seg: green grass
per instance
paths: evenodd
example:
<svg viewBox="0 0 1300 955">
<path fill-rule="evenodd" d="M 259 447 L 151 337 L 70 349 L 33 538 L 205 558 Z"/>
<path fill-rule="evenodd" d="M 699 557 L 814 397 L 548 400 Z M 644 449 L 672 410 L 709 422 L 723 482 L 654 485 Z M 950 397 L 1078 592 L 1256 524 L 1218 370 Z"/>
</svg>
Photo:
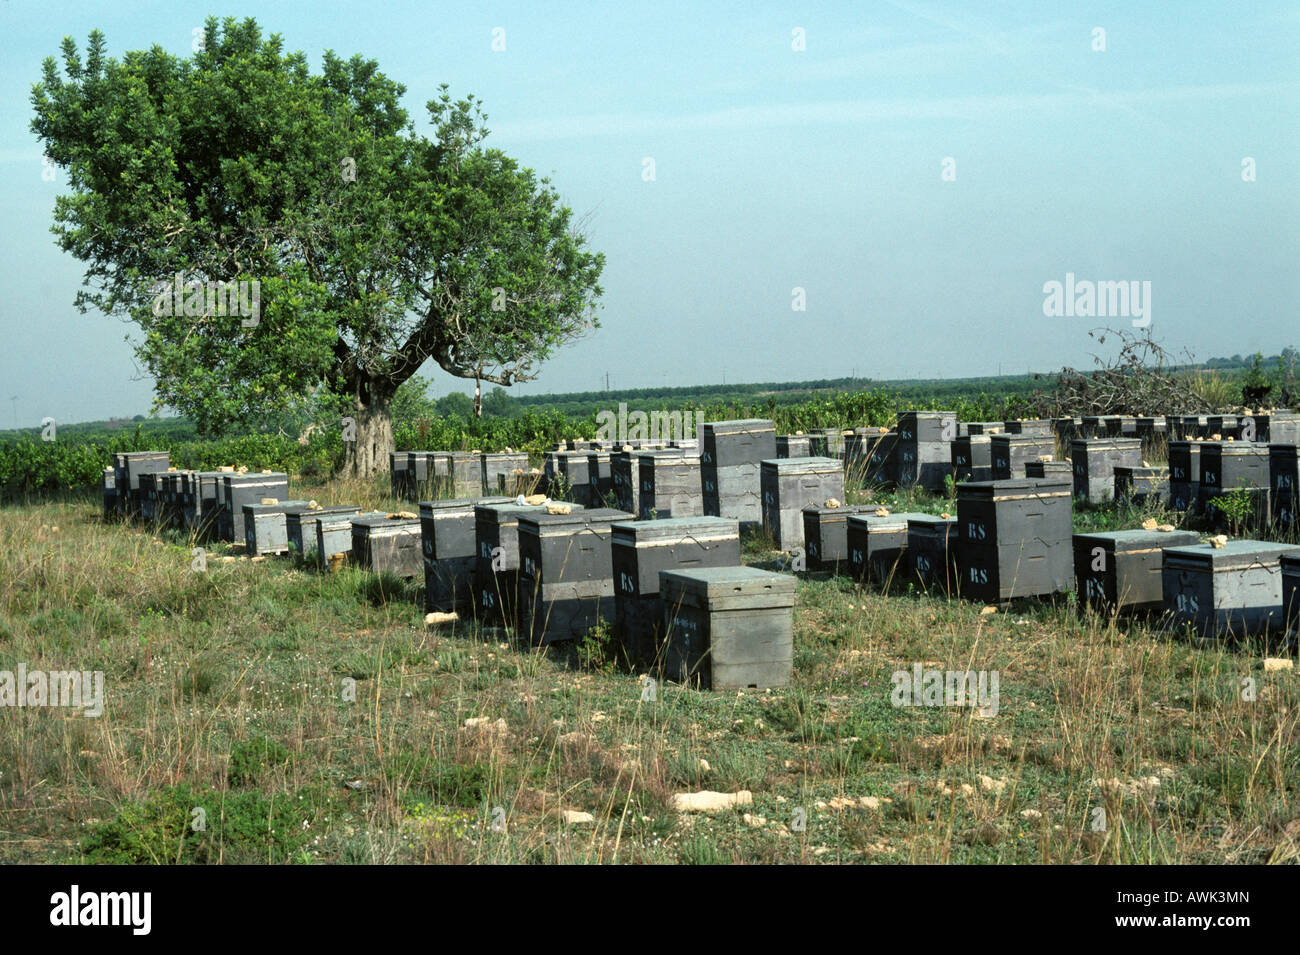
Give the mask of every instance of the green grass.
<svg viewBox="0 0 1300 955">
<path fill-rule="evenodd" d="M 411 585 L 350 570 L 326 576 L 283 559 L 252 563 L 224 545 L 211 545 L 207 573 L 192 571 L 188 540 L 100 522 L 93 497 L 72 496 L 0 509 L 0 667 L 103 670 L 106 712 L 98 719 L 56 709 L 0 708 L 0 862 L 661 863 L 933 862 L 938 863 L 1246 863 L 1295 858 L 1300 791 L 1300 679 L 1295 671 L 1264 672 L 1260 646 L 1196 646 L 1140 622 L 1079 618 L 1070 595 L 982 614 L 981 606 L 935 594 L 886 596 L 825 573 L 800 574 L 795 617 L 795 673 L 789 688 L 757 693 L 704 692 L 661 684 L 653 702 L 643 701 L 640 681 L 611 658 L 607 631 L 545 653 L 514 645 L 504 631 L 426 630 Z M 890 674 L 914 664 L 1000 672 L 999 714 L 982 719 L 969 708 L 893 707 Z M 680 815 L 670 807 L 674 792 L 750 790 L 753 804 L 713 815 Z M 1147 512 L 1115 505 L 1076 510 L 1079 529 L 1137 525 Z M 303 488 L 303 496 L 393 506 L 377 488 Z M 956 513 L 944 496 L 870 493 L 898 509 Z M 745 562 L 775 567 L 771 543 L 756 535 L 745 542 Z M 593 824 L 566 825 L 563 810 L 589 811 Z M 1242 678 L 1256 681 L 1254 700 L 1242 699 Z M 1089 828 L 1096 809 L 1105 811 L 1106 829 Z M 207 828 L 191 826 L 200 808 Z"/>
</svg>

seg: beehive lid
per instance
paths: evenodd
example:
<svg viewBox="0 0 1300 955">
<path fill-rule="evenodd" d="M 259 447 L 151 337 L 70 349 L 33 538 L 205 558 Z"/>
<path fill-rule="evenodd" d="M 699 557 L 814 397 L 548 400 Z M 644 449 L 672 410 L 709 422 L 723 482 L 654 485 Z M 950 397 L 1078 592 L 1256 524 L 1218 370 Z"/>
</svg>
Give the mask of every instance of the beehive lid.
<svg viewBox="0 0 1300 955">
<path fill-rule="evenodd" d="M 1090 438 L 1088 439 L 1075 439 L 1072 444 L 1083 449 L 1091 450 L 1126 449 L 1137 448 L 1141 446 L 1141 438 Z"/>
<path fill-rule="evenodd" d="M 957 518 L 953 517 L 945 518 L 933 515 L 915 515 L 910 517 L 908 522 L 909 530 L 914 526 L 923 529 L 938 529 L 946 526 L 951 527 L 957 523 Z"/>
<path fill-rule="evenodd" d="M 739 602 L 746 608 L 757 609 L 776 606 L 793 606 L 797 581 L 793 576 L 742 566 L 660 571 L 660 594 L 667 607 L 677 603 L 704 608 L 724 603 Z"/>
<path fill-rule="evenodd" d="M 325 517 L 333 515 L 354 514 L 360 514 L 359 506 L 343 505 L 325 505 L 317 508 L 305 508 L 304 509 L 286 512 L 299 514 L 304 517 Z"/>
<path fill-rule="evenodd" d="M 902 512 L 894 513 L 884 516 L 876 516 L 873 507 L 867 514 L 849 514 L 849 522 L 861 521 L 867 524 L 869 532 L 877 532 L 906 531 L 910 520 L 921 518 L 932 518 L 932 515 L 927 515 L 917 512 Z"/>
<path fill-rule="evenodd" d="M 775 471 L 779 475 L 811 473 L 823 473 L 829 471 L 841 471 L 843 466 L 839 460 L 825 457 L 802 457 L 798 458 L 774 459 L 763 460 L 761 464 L 762 468 Z"/>
<path fill-rule="evenodd" d="M 1247 442 L 1236 441 L 1216 444 L 1223 456 L 1262 456 L 1268 452 L 1270 445 L 1265 442 Z"/>
<path fill-rule="evenodd" d="M 271 513 L 284 513 L 289 510 L 307 510 L 307 500 L 294 500 L 292 501 L 282 501 L 271 504 L 243 504 L 243 513 L 253 515 Z"/>
<path fill-rule="evenodd" d="M 991 434 L 990 438 L 1001 443 L 1014 444 L 1044 444 L 1054 441 L 1051 435 L 1030 433 L 1004 433 Z"/>
<path fill-rule="evenodd" d="M 946 417 L 955 417 L 955 412 L 951 411 L 908 411 L 899 413 L 899 420 L 934 420 Z"/>
<path fill-rule="evenodd" d="M 1031 498 L 1048 498 L 1073 494 L 1072 483 L 1068 480 L 1060 478 L 1015 478 L 1013 479 L 958 483 L 957 488 L 958 500 L 1011 500 Z"/>
<path fill-rule="evenodd" d="M 287 482 L 289 476 L 284 472 L 275 472 L 265 473 L 249 471 L 243 474 L 235 472 L 221 472 L 223 480 L 231 486 L 253 486 L 264 483 L 278 483 Z"/>
<path fill-rule="evenodd" d="M 419 517 L 408 518 L 396 517 L 390 517 L 387 512 L 372 512 L 352 518 L 350 524 L 359 525 L 371 528 L 410 526 L 419 526 Z"/>
<path fill-rule="evenodd" d="M 765 419 L 738 419 L 729 421 L 707 422 L 703 426 L 715 435 L 728 434 L 775 432 L 775 426 L 774 421 Z"/>
<path fill-rule="evenodd" d="M 320 524 L 328 527 L 349 526 L 353 523 L 365 519 L 374 519 L 387 520 L 386 512 L 378 511 L 369 511 L 358 514 L 351 514 L 323 515 L 320 520 Z"/>
<path fill-rule="evenodd" d="M 573 531 L 584 527 L 621 521 L 632 521 L 636 516 L 626 511 L 610 508 L 595 508 L 579 510 L 575 508 L 569 514 L 531 513 L 520 513 L 519 518 L 520 525 L 534 525 L 540 533 Z"/>
<path fill-rule="evenodd" d="M 460 499 L 443 499 L 420 502 L 418 506 L 422 517 L 432 517 L 438 512 L 453 512 L 457 511 L 472 512 L 476 506 L 496 504 L 512 504 L 516 498 L 501 496 L 489 497 L 468 498 Z"/>
<path fill-rule="evenodd" d="M 739 520 L 719 517 L 692 516 L 644 521 L 618 521 L 611 526 L 614 540 L 629 544 L 688 540 L 707 541 L 739 539 Z"/>
<path fill-rule="evenodd" d="M 525 514 L 544 513 L 546 509 L 546 504 L 528 505 L 520 505 L 512 501 L 508 503 L 477 504 L 474 508 L 475 518 L 500 525 L 517 523 L 519 516 Z M 584 505 L 562 502 L 568 504 L 572 511 L 578 511 L 585 510 Z"/>
<path fill-rule="evenodd" d="M 1252 540 L 1229 541 L 1223 548 L 1216 548 L 1209 544 L 1201 544 L 1183 547 L 1174 547 L 1166 549 L 1164 558 L 1166 566 L 1182 566 L 1209 567 L 1214 571 L 1244 569 L 1262 563 L 1270 563 L 1284 554 L 1300 554 L 1300 546 Z"/>
<path fill-rule="evenodd" d="M 1138 552 L 1154 549 L 1195 546 L 1200 538 L 1194 531 L 1176 531 L 1165 532 L 1138 528 L 1115 531 L 1083 533 L 1074 535 L 1075 541 L 1088 547 L 1099 546 L 1118 554 Z"/>
</svg>

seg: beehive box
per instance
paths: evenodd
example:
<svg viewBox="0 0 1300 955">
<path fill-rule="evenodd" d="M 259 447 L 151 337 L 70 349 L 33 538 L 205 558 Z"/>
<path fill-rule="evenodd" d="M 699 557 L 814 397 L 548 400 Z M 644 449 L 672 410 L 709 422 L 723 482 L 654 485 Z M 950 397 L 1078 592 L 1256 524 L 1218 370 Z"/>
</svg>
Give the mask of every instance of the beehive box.
<svg viewBox="0 0 1300 955">
<path fill-rule="evenodd" d="M 1152 501 L 1169 502 L 1170 487 L 1167 468 L 1147 467 L 1136 467 L 1120 465 L 1114 468 L 1115 491 L 1113 496 L 1119 501 L 1130 500 L 1139 505 Z"/>
<path fill-rule="evenodd" d="M 1082 419 L 1073 417 L 1059 417 L 1053 420 L 1053 433 L 1061 440 L 1067 443 L 1078 437 L 1083 436 Z"/>
<path fill-rule="evenodd" d="M 657 669 L 660 655 L 663 615 L 659 592 L 659 571 L 736 566 L 740 564 L 739 522 L 716 517 L 691 517 L 639 522 L 620 522 L 612 524 L 611 557 L 615 596 L 615 624 L 626 658 L 634 665 Z"/>
<path fill-rule="evenodd" d="M 1177 424 L 1175 433 L 1171 435 L 1172 439 L 1183 441 L 1205 438 L 1209 436 L 1207 416 L 1182 415 L 1175 418 Z"/>
<path fill-rule="evenodd" d="M 1249 420 L 1253 422 L 1254 436 L 1253 440 L 1266 443 L 1300 445 L 1300 414 L 1286 411 L 1277 411 L 1272 413 L 1252 416 Z M 1251 440 L 1248 435 L 1250 429 L 1245 427 L 1246 417 L 1239 420 L 1236 437 L 1241 440 Z"/>
<path fill-rule="evenodd" d="M 1072 529 L 1072 484 L 1066 481 L 1024 479 L 969 483 L 957 487 L 959 565 L 961 569 L 961 596 L 991 604 L 1031 596 L 1045 596 L 1070 590 L 1072 583 L 1071 547 Z"/>
<path fill-rule="evenodd" d="M 1267 488 L 1270 483 L 1269 449 L 1267 444 L 1239 442 L 1204 442 L 1200 447 L 1199 474 L 1198 511 L 1205 514 L 1209 500 L 1223 492 L 1245 487 L 1254 488 Z"/>
<path fill-rule="evenodd" d="M 842 436 L 843 455 L 843 463 L 846 471 L 860 476 L 866 471 L 871 454 L 880 440 L 890 433 L 888 428 L 874 427 L 856 428 Z"/>
<path fill-rule="evenodd" d="M 483 493 L 506 495 L 515 489 L 515 472 L 528 472 L 528 453 L 520 452 L 498 452 L 496 453 L 483 453 L 481 458 Z M 608 470 L 608 454 L 604 456 L 606 470 Z"/>
<path fill-rule="evenodd" d="M 1039 480 L 1046 479 L 1062 479 L 1072 483 L 1073 479 L 1070 461 L 1052 461 L 1027 461 L 1024 466 L 1026 478 Z"/>
<path fill-rule="evenodd" d="M 596 501 L 591 475 L 589 452 L 583 450 L 563 452 L 556 457 L 556 466 L 559 478 L 559 485 L 567 490 L 563 499 L 586 506 L 594 505 Z"/>
<path fill-rule="evenodd" d="M 1296 491 L 1300 488 L 1300 448 L 1293 444 L 1269 444 L 1269 450 L 1271 518 L 1274 524 L 1285 531 L 1296 524 L 1297 505 L 1300 501 Z"/>
<path fill-rule="evenodd" d="M 1075 496 L 1092 503 L 1099 503 L 1114 498 L 1114 466 L 1119 465 L 1142 467 L 1141 441 L 1135 438 L 1078 439 L 1071 443 L 1071 458 L 1073 470 Z"/>
<path fill-rule="evenodd" d="M 916 583 L 923 589 L 953 592 L 960 578 L 957 560 L 960 534 L 956 518 L 945 518 L 925 515 L 909 518 L 907 553 L 912 582 Z"/>
<path fill-rule="evenodd" d="M 245 537 L 243 508 L 245 504 L 261 503 L 263 499 L 286 500 L 288 488 L 288 475 L 282 472 L 254 473 L 223 472 L 221 478 L 220 505 L 218 528 L 220 538 L 225 541 L 244 541 Z"/>
<path fill-rule="evenodd" d="M 667 450 L 641 453 L 638 458 L 638 479 L 640 483 L 638 495 L 639 515 L 642 520 L 705 516 L 705 501 L 702 484 L 700 458 L 674 449 Z"/>
<path fill-rule="evenodd" d="M 355 514 L 333 514 L 320 516 L 315 523 L 316 536 L 315 555 L 318 567 L 323 573 L 331 570 L 333 557 L 340 555 L 351 560 L 353 544 L 352 521 L 362 518 L 386 518 L 385 512 L 372 511 Z"/>
<path fill-rule="evenodd" d="M 862 476 L 863 483 L 874 485 L 888 485 L 897 483 L 898 475 L 898 435 L 896 431 L 888 431 L 876 440 L 869 453 L 865 472 Z"/>
<path fill-rule="evenodd" d="M 1300 547 L 1254 540 L 1236 540 L 1219 549 L 1207 544 L 1168 548 L 1164 554 L 1162 576 L 1164 608 L 1174 627 L 1188 626 L 1202 637 L 1212 638 L 1261 633 L 1283 625 L 1281 555 L 1300 553 Z"/>
<path fill-rule="evenodd" d="M 105 467 L 103 471 L 102 483 L 103 503 L 103 513 L 105 518 L 116 516 L 118 509 L 118 499 L 116 487 L 116 473 L 113 467 Z"/>
<path fill-rule="evenodd" d="M 959 436 L 961 436 L 963 428 L 966 435 L 973 436 L 990 436 L 997 433 L 1003 433 L 1007 430 L 1005 421 L 985 421 L 983 422 L 969 422 L 959 423 Z"/>
<path fill-rule="evenodd" d="M 757 466 L 761 461 L 777 458 L 775 427 L 771 420 L 761 419 L 743 419 L 705 423 L 700 455 L 701 467 L 707 470 L 729 468 L 737 465 L 750 464 Z"/>
<path fill-rule="evenodd" d="M 742 464 L 716 468 L 705 468 L 701 455 L 701 480 L 703 496 L 704 513 L 709 516 L 720 516 L 741 521 L 743 530 L 758 526 L 762 519 L 761 488 L 761 473 L 759 464 Z"/>
<path fill-rule="evenodd" d="M 844 453 L 844 441 L 841 427 L 828 427 L 815 432 L 816 444 L 809 450 L 813 456 L 821 456 L 842 458 Z"/>
<path fill-rule="evenodd" d="M 640 454 L 639 450 L 620 450 L 611 453 L 611 482 L 615 503 L 618 509 L 640 515 L 639 458 Z"/>
<path fill-rule="evenodd" d="M 807 565 L 810 570 L 826 569 L 835 571 L 839 564 L 848 562 L 848 520 L 850 515 L 875 513 L 876 505 L 865 505 L 830 507 L 815 504 L 805 507 L 802 512 Z"/>
<path fill-rule="evenodd" d="M 1300 554 L 1285 553 L 1280 556 L 1280 567 L 1282 575 L 1282 590 L 1284 625 L 1288 630 L 1300 627 Z"/>
<path fill-rule="evenodd" d="M 1209 415 L 1207 419 L 1207 429 L 1209 437 L 1218 433 L 1222 439 L 1226 439 L 1230 436 L 1236 437 L 1238 428 L 1238 415 Z"/>
<path fill-rule="evenodd" d="M 185 526 L 202 542 L 217 535 L 220 513 L 220 500 L 223 489 L 222 480 L 226 472 L 214 471 L 187 471 L 182 476 L 182 507 Z"/>
<path fill-rule="evenodd" d="M 483 469 L 481 452 L 452 452 L 450 464 L 451 473 L 450 478 L 451 492 L 456 499 L 470 498 L 484 495 Z"/>
<path fill-rule="evenodd" d="M 289 549 L 286 514 L 289 509 L 305 511 L 309 505 L 303 500 L 279 501 L 275 504 L 244 504 L 243 509 L 243 521 L 245 536 L 246 553 L 250 556 L 267 556 L 285 554 Z"/>
<path fill-rule="evenodd" d="M 609 451 L 589 451 L 588 456 L 588 474 L 590 499 L 593 506 L 606 506 L 612 497 L 613 491 L 612 487 L 611 456 Z"/>
<path fill-rule="evenodd" d="M 994 434 L 991 439 L 991 471 L 993 480 L 1027 479 L 1026 467 L 1028 463 L 1042 457 L 1052 457 L 1055 452 L 1055 439 L 1050 435 L 1028 434 Z"/>
<path fill-rule="evenodd" d="M 959 437 L 951 443 L 953 479 L 958 482 L 991 480 L 992 476 L 992 434 L 978 433 Z"/>
<path fill-rule="evenodd" d="M 473 590 L 478 556 L 476 506 L 514 503 L 509 497 L 477 497 L 424 501 L 419 504 L 422 565 L 425 579 L 425 610 L 443 612 L 461 611 L 473 607 Z"/>
<path fill-rule="evenodd" d="M 184 530 L 186 526 L 185 512 L 184 508 L 186 484 L 190 471 L 184 470 L 169 473 L 165 482 L 166 494 L 166 502 L 165 507 L 168 525 L 176 530 Z"/>
<path fill-rule="evenodd" d="M 452 456 L 451 452 L 425 451 L 407 452 L 407 462 L 405 486 L 400 498 L 407 501 L 418 501 L 439 497 L 451 490 Z"/>
<path fill-rule="evenodd" d="M 115 487 L 118 493 L 120 512 L 129 517 L 139 517 L 141 505 L 140 494 L 140 476 L 146 473 L 166 472 L 169 466 L 169 453 L 160 451 L 115 452 Z"/>
<path fill-rule="evenodd" d="M 159 479 L 160 472 L 145 472 L 140 475 L 137 491 L 139 515 L 141 520 L 148 522 L 154 522 L 160 518 L 159 507 L 159 495 L 156 483 Z"/>
<path fill-rule="evenodd" d="M 1158 612 L 1163 609 L 1163 552 L 1166 547 L 1192 546 L 1198 544 L 1198 534 L 1188 531 L 1161 532 L 1154 530 L 1134 529 L 1120 531 L 1077 534 L 1073 537 L 1074 565 L 1078 605 L 1081 611 L 1091 608 L 1108 615 L 1123 613 Z"/>
<path fill-rule="evenodd" d="M 951 473 L 951 456 L 950 443 L 956 436 L 956 415 L 948 411 L 909 411 L 899 413 L 897 428 L 897 483 L 903 486 L 915 484 L 930 490 L 941 490 L 944 486 L 947 475 Z"/>
<path fill-rule="evenodd" d="M 1142 442 L 1144 456 L 1150 455 L 1157 449 L 1163 446 L 1168 438 L 1168 431 L 1166 419 L 1146 416 L 1136 418 L 1135 431 L 1136 435 Z"/>
<path fill-rule="evenodd" d="M 1170 507 L 1176 511 L 1195 510 L 1199 496 L 1199 486 L 1201 443 L 1189 440 L 1174 440 L 1168 444 L 1168 459 L 1170 479 Z"/>
<path fill-rule="evenodd" d="M 421 525 L 418 517 L 406 518 L 385 516 L 358 516 L 352 520 L 352 559 L 354 564 L 373 573 L 389 573 L 406 578 L 418 577 L 423 571 L 422 554 Z"/>
<path fill-rule="evenodd" d="M 410 452 L 404 451 L 395 451 L 389 453 L 390 469 L 390 486 L 391 496 L 399 500 L 406 499 L 409 492 L 408 472 Z"/>
<path fill-rule="evenodd" d="M 761 463 L 760 484 L 762 496 L 762 518 L 765 529 L 772 535 L 778 549 L 790 550 L 803 545 L 803 508 L 809 505 L 820 504 L 831 498 L 843 501 L 844 495 L 844 474 L 839 462 L 833 458 L 802 458 L 768 460 Z"/>
<path fill-rule="evenodd" d="M 313 509 L 308 508 L 286 512 L 286 533 L 289 549 L 304 557 L 316 551 L 317 544 L 316 523 L 323 518 L 348 518 L 360 515 L 361 511 L 359 507 L 346 505 L 330 505 Z"/>
<path fill-rule="evenodd" d="M 710 689 L 759 689 L 789 685 L 793 666 L 793 612 L 796 582 L 791 576 L 745 567 L 718 567 L 693 570 L 661 572 L 660 586 L 664 617 L 664 676 L 669 679 Z"/>
<path fill-rule="evenodd" d="M 909 521 L 913 518 L 926 518 L 930 515 L 908 512 L 893 513 L 885 516 L 877 516 L 872 508 L 870 513 L 849 515 L 846 527 L 846 543 L 850 573 L 858 581 L 870 583 L 887 590 L 895 583 L 902 583 L 911 578 L 907 557 Z"/>
<path fill-rule="evenodd" d="M 573 512 L 567 515 L 539 514 L 520 514 L 519 527 L 520 576 L 519 581 L 520 633 L 538 645 L 579 638 L 602 620 L 611 620 L 615 611 L 610 539 L 612 523 L 634 519 L 632 514 L 612 509 L 600 508 Z"/>
<path fill-rule="evenodd" d="M 474 578 L 474 602 L 478 620 L 487 623 L 502 623 L 515 628 L 518 624 L 517 603 L 519 558 L 518 525 L 520 514 L 546 512 L 546 505 L 521 505 L 514 503 L 477 504 L 474 508 L 474 519 L 476 550 Z M 571 511 L 583 509 L 581 505 L 571 504 Z"/>
<path fill-rule="evenodd" d="M 1003 429 L 1006 433 L 1022 435 L 1053 435 L 1052 421 L 1048 419 L 1014 419 L 1005 421 Z"/>
<path fill-rule="evenodd" d="M 781 459 L 807 457 L 813 456 L 811 435 L 777 435 L 776 440 L 776 456 Z"/>
</svg>

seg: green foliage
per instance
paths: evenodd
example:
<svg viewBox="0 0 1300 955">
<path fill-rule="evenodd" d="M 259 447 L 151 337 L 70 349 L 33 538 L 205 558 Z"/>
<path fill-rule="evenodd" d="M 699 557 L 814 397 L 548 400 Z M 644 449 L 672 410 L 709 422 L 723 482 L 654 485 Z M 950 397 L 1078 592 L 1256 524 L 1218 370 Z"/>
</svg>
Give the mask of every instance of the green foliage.
<svg viewBox="0 0 1300 955">
<path fill-rule="evenodd" d="M 311 828 L 319 823 L 329 808 L 329 798 L 314 790 L 272 797 L 259 792 L 222 793 L 215 790 L 194 791 L 186 784 L 164 787 L 142 803 L 128 802 L 119 806 L 111 819 L 91 825 L 79 844 L 85 863 L 131 865 L 238 863 L 282 864 L 299 858 L 299 853 L 315 836 Z M 203 829 L 195 830 L 196 809 L 203 809 Z"/>
<path fill-rule="evenodd" d="M 289 765 L 291 761 L 291 755 L 287 749 L 277 741 L 260 735 L 238 743 L 231 750 L 227 771 L 227 779 L 230 786 L 239 787 L 255 784 L 267 774 Z"/>
</svg>

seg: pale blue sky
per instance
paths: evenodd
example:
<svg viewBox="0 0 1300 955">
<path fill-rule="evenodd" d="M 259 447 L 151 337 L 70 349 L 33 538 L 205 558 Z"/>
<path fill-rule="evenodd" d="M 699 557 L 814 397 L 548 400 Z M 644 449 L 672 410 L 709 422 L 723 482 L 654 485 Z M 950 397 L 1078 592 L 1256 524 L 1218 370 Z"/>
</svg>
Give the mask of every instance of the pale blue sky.
<svg viewBox="0 0 1300 955">
<path fill-rule="evenodd" d="M 484 99 L 493 143 L 552 178 L 607 258 L 601 330 L 554 357 L 522 391 L 562 391 L 625 387 L 866 375 L 881 378 L 975 375 L 1090 364 L 1093 320 L 1043 316 L 1045 281 L 1150 280 L 1152 332 L 1199 358 L 1300 345 L 1294 290 L 1300 259 L 1300 9 L 1293 3 L 956 3 L 898 0 L 813 4 L 257 3 L 3 1 L 0 5 L 0 255 L 6 286 L 0 305 L 0 422 L 31 425 L 47 415 L 69 421 L 146 411 L 152 395 L 123 339 L 132 326 L 72 308 L 83 266 L 57 250 L 48 229 L 53 200 L 65 181 L 43 181 L 40 149 L 28 128 L 30 86 L 63 37 L 103 29 L 111 56 L 158 43 L 180 55 L 207 14 L 255 17 L 318 68 L 324 49 L 376 58 L 385 73 L 409 87 L 405 107 L 425 130 L 424 105 L 442 81 Z M 473 387 L 438 374 L 438 393 Z M 1242 181 L 1242 159 L 1255 158 L 1257 181 Z M 795 286 L 806 290 L 807 311 L 790 309 Z M 493 28 L 505 28 L 506 51 L 492 51 Z M 1105 29 L 1106 52 L 1092 51 L 1094 27 Z M 956 160 L 956 181 L 941 179 L 945 157 Z M 792 50 L 793 29 L 805 30 L 806 51 Z M 641 178 L 644 158 L 654 158 L 656 181 Z"/>
</svg>

